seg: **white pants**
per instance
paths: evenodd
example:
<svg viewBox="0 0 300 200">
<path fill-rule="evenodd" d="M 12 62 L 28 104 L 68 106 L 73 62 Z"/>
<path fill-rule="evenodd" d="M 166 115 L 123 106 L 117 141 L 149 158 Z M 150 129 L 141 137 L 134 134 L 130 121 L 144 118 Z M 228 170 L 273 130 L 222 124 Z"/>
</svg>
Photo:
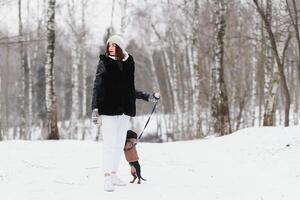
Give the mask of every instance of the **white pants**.
<svg viewBox="0 0 300 200">
<path fill-rule="evenodd" d="M 106 115 L 102 115 L 102 122 L 101 131 L 103 135 L 103 167 L 104 173 L 118 172 L 117 171 L 118 169 L 121 156 L 123 154 L 123 150 L 125 143 L 126 139 L 127 131 L 129 127 L 129 121 L 130 117 L 126 115 L 122 115 L 110 116 Z"/>
</svg>

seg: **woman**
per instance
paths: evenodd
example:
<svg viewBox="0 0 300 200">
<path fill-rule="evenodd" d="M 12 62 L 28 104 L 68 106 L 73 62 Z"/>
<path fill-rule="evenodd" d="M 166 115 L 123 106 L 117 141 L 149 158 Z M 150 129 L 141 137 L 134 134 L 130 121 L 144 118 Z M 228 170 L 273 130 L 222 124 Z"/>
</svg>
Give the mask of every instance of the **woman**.
<svg viewBox="0 0 300 200">
<path fill-rule="evenodd" d="M 152 95 L 135 90 L 134 77 L 134 71 L 135 67 L 133 57 L 125 51 L 125 44 L 121 36 L 115 35 L 107 40 L 106 55 L 100 55 L 100 58 L 94 83 L 92 105 L 92 119 L 94 123 L 100 126 L 102 122 L 101 131 L 103 134 L 103 158 L 104 180 L 104 190 L 110 192 L 114 191 L 114 186 L 125 186 L 126 184 L 117 176 L 117 172 L 124 145 L 126 140 L 126 135 L 128 128 L 130 116 L 131 117 L 135 116 L 136 110 L 135 99 L 142 99 L 146 101 L 151 101 L 156 102 L 159 98 L 159 93 L 153 93 Z"/>
</svg>

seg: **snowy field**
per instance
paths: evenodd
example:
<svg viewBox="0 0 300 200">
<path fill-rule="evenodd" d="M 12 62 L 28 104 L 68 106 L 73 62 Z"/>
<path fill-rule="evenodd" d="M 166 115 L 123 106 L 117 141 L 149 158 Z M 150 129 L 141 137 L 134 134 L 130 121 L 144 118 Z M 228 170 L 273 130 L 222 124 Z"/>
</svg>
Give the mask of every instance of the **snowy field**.
<svg viewBox="0 0 300 200">
<path fill-rule="evenodd" d="M 72 141 L 68 140 L 56 141 L 10 141 L 0 142 L 0 200 L 98 200 L 102 199 L 107 200 L 170 200 L 174 199 L 221 200 L 300 200 L 300 126 L 285 128 L 280 127 L 274 128 L 254 128 L 244 129 L 225 137 L 209 138 L 202 140 L 157 144 L 151 143 L 142 143 L 138 144 L 142 174 L 148 180 L 140 185 L 128 183 L 127 187 L 117 187 L 114 193 L 103 192 L 103 179 L 101 161 L 101 143 L 86 141 Z M 123 158 L 119 174 L 123 180 L 130 182 L 129 167 Z"/>
</svg>

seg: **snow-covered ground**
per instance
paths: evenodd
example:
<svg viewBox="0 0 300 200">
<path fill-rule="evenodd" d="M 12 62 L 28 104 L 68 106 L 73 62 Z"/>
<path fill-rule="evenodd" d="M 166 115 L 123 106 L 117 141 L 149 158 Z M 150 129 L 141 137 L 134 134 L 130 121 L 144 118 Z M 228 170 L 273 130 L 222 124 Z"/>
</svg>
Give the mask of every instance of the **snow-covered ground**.
<svg viewBox="0 0 300 200">
<path fill-rule="evenodd" d="M 138 144 L 142 174 L 148 180 L 140 185 L 134 184 L 129 184 L 125 187 L 117 187 L 114 193 L 103 192 L 103 179 L 101 161 L 101 148 L 102 144 L 90 141 L 72 141 L 68 140 L 54 141 L 6 141 L 0 143 L 0 200 L 81 200 L 85 199 L 92 200 L 106 199 L 115 200 L 175 199 L 230 200 L 300 200 L 300 126 L 286 128 L 280 127 L 251 128 L 241 130 L 229 136 L 190 141 L 158 144 L 150 143 L 142 143 Z M 119 174 L 121 178 L 129 182 L 131 179 L 128 165 L 123 158 Z"/>
</svg>

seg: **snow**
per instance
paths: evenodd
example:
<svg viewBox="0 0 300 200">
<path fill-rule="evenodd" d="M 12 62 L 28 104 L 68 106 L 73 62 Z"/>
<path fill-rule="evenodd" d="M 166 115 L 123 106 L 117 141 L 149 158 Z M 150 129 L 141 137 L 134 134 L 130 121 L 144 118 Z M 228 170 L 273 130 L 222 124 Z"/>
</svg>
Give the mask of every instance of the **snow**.
<svg viewBox="0 0 300 200">
<path fill-rule="evenodd" d="M 102 199 L 118 200 L 157 199 L 192 199 L 215 200 L 219 199 L 226 200 L 298 200 L 300 196 L 300 126 L 286 127 L 269 127 L 244 129 L 224 137 L 212 137 L 201 140 L 167 143 L 140 143 L 137 147 L 139 152 L 142 174 L 147 180 L 140 185 L 128 183 L 127 187 L 117 187 L 114 193 L 103 192 L 103 179 L 101 161 L 102 142 L 64 140 L 56 141 L 4 141 L 0 143 L 0 198 L 6 200 L 63 200 L 67 199 L 78 200 L 87 199 L 91 200 Z M 129 167 L 123 158 L 120 165 L 119 176 L 124 180 L 130 182 Z"/>
</svg>

